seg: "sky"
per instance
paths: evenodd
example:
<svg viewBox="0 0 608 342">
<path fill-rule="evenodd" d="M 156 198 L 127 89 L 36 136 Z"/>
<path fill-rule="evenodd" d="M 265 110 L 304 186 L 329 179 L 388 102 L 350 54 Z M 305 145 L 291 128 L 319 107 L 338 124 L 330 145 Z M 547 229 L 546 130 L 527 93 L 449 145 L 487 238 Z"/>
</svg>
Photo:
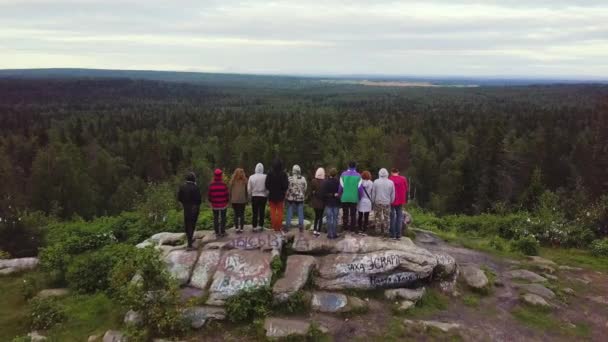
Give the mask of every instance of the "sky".
<svg viewBox="0 0 608 342">
<path fill-rule="evenodd" d="M 418 1 L 356 0 L 245 1 L 227 0 L 56 0 L 0 0 L 0 69 L 73 67 L 85 68 L 166 70 L 241 73 L 317 75 L 363 75 L 542 77 L 608 79 L 608 0 L 432 0 Z"/>
</svg>

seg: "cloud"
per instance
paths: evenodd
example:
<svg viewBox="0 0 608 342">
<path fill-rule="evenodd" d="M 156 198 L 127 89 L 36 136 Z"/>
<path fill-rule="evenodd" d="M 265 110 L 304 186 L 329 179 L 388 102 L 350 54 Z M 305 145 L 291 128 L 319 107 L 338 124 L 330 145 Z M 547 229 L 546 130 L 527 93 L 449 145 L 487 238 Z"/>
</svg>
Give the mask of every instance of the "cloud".
<svg viewBox="0 0 608 342">
<path fill-rule="evenodd" d="M 354 73 L 478 75 L 608 76 L 607 68 L 602 59 L 608 58 L 608 4 L 604 1 L 442 0 L 416 1 L 311 0 L 305 1 L 225 1 L 63 0 L 0 0 L 0 68 L 58 66 L 113 68 L 143 68 L 219 70 L 245 72 L 350 74 Z"/>
</svg>

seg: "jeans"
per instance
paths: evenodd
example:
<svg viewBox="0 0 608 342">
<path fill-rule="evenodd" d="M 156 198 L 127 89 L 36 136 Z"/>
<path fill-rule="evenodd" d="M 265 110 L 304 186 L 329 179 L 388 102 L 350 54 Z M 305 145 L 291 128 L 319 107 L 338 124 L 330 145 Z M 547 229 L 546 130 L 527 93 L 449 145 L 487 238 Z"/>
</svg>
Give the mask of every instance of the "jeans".
<svg viewBox="0 0 608 342">
<path fill-rule="evenodd" d="M 343 214 L 343 226 L 345 231 L 349 230 L 351 231 L 355 231 L 356 227 L 356 219 L 357 207 L 357 203 L 344 203 L 342 204 Z"/>
<path fill-rule="evenodd" d="M 285 229 L 286 231 L 290 228 L 294 207 L 297 211 L 298 219 L 298 227 L 303 230 L 304 222 L 304 203 L 302 202 L 288 201 L 287 204 L 287 215 L 285 225 Z"/>
<path fill-rule="evenodd" d="M 264 225 L 265 214 L 265 210 L 267 198 L 260 196 L 252 196 L 252 224 L 254 228 L 259 227 L 263 227 Z"/>
<path fill-rule="evenodd" d="M 224 234 L 225 232 L 226 220 L 226 215 L 227 209 L 213 209 L 214 230 L 216 234 Z"/>
<path fill-rule="evenodd" d="M 338 218 L 338 207 L 333 207 L 329 206 L 325 208 L 325 213 L 327 220 L 327 225 L 326 223 L 327 228 L 328 238 L 333 239 L 333 238 L 337 238 L 337 231 L 336 233 Z"/>
<path fill-rule="evenodd" d="M 397 206 L 391 206 L 390 221 L 390 238 L 400 238 L 401 236 L 403 221 L 403 210 L 401 205 Z"/>
<path fill-rule="evenodd" d="M 184 225 L 187 238 L 188 242 L 188 247 L 192 247 L 193 241 L 193 235 L 195 230 L 196 224 L 199 214 L 199 205 L 183 205 L 184 213 Z"/>
<path fill-rule="evenodd" d="M 270 213 L 271 223 L 273 230 L 277 231 L 281 231 L 282 227 L 283 214 L 284 202 L 282 201 L 279 202 L 269 201 Z"/>
<path fill-rule="evenodd" d="M 242 231 L 244 227 L 245 215 L 245 208 L 246 204 L 244 203 L 233 203 L 232 205 L 234 212 L 234 225 L 236 229 L 241 229 Z"/>
<path fill-rule="evenodd" d="M 314 226 L 314 231 L 319 232 L 321 231 L 323 218 L 324 214 L 324 208 L 320 208 L 320 209 L 315 208 L 314 210 L 315 212 L 315 216 L 314 223 L 313 228 Z"/>
<path fill-rule="evenodd" d="M 368 227 L 369 219 L 370 212 L 359 212 L 358 215 L 358 227 L 359 231 L 366 232 Z"/>
</svg>

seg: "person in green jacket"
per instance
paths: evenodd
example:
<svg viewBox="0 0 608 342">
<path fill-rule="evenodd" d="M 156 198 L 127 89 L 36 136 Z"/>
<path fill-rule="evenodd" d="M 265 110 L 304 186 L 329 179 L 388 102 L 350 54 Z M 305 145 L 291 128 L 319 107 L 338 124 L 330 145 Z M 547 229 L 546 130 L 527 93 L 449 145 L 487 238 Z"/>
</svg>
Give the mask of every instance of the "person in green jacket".
<svg viewBox="0 0 608 342">
<path fill-rule="evenodd" d="M 341 174 L 339 192 L 342 205 L 343 215 L 343 227 L 344 231 L 349 231 L 357 233 L 358 230 L 356 221 L 357 209 L 357 205 L 359 201 L 362 181 L 361 176 L 356 170 L 356 162 L 352 161 L 348 165 L 348 169 Z"/>
</svg>

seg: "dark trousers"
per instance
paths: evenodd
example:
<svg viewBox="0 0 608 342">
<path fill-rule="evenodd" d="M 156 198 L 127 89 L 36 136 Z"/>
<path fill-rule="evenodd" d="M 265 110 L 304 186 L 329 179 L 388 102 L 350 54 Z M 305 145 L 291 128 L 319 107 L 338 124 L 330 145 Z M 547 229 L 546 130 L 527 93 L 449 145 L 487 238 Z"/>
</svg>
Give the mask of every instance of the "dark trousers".
<svg viewBox="0 0 608 342">
<path fill-rule="evenodd" d="M 226 214 L 227 210 L 225 209 L 213 209 L 214 230 L 216 234 L 224 234 L 225 232 L 226 220 Z"/>
<path fill-rule="evenodd" d="M 193 235 L 195 230 L 196 224 L 199 214 L 199 205 L 183 205 L 184 213 L 184 225 L 188 243 L 188 247 L 192 247 L 193 241 Z"/>
<path fill-rule="evenodd" d="M 241 231 L 244 227 L 245 215 L 245 208 L 246 204 L 244 203 L 233 203 L 232 205 L 234 213 L 234 222 L 235 228 L 239 229 L 240 227 Z"/>
<path fill-rule="evenodd" d="M 324 213 L 324 208 L 320 208 L 320 209 L 315 208 L 314 211 L 315 212 L 314 225 L 313 224 L 314 231 L 319 232 L 321 231 Z"/>
<path fill-rule="evenodd" d="M 368 225 L 369 221 L 369 212 L 359 212 L 358 215 L 358 227 L 359 231 L 366 232 L 367 230 Z"/>
<path fill-rule="evenodd" d="M 349 230 L 350 231 L 354 231 L 356 228 L 356 222 L 357 204 L 355 203 L 344 203 L 342 204 L 343 216 L 343 226 L 345 231 Z"/>
<path fill-rule="evenodd" d="M 263 227 L 264 225 L 265 213 L 265 209 L 267 198 L 260 196 L 252 196 L 252 224 L 254 228 L 259 227 Z"/>
</svg>

